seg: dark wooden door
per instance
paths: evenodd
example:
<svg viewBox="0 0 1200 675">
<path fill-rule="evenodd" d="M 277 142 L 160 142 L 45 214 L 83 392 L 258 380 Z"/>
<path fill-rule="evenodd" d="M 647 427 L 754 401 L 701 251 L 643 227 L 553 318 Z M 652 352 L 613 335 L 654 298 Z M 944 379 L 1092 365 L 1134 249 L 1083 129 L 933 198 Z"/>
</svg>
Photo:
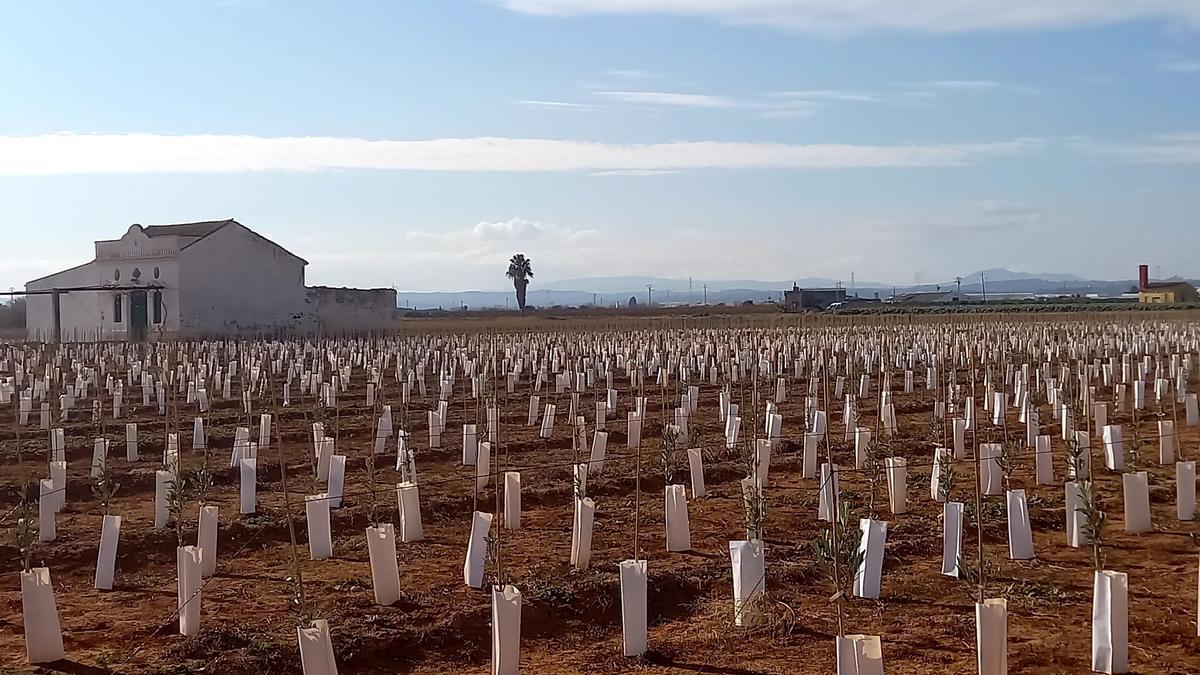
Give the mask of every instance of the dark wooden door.
<svg viewBox="0 0 1200 675">
<path fill-rule="evenodd" d="M 130 296 L 130 319 L 129 326 L 130 332 L 129 337 L 131 341 L 142 342 L 147 339 L 148 319 L 147 291 L 133 291 Z"/>
</svg>

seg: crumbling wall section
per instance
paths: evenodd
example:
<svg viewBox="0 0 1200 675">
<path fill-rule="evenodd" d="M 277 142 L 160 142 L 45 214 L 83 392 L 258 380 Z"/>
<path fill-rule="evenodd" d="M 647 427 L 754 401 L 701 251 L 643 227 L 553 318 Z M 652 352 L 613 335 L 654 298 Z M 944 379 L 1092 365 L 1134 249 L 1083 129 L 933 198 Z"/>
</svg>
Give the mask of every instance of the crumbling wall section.
<svg viewBox="0 0 1200 675">
<path fill-rule="evenodd" d="M 310 329 L 326 334 L 390 331 L 396 328 L 398 316 L 396 301 L 397 295 L 395 289 L 356 289 L 318 286 L 307 288 L 307 315 L 313 320 Z"/>
</svg>

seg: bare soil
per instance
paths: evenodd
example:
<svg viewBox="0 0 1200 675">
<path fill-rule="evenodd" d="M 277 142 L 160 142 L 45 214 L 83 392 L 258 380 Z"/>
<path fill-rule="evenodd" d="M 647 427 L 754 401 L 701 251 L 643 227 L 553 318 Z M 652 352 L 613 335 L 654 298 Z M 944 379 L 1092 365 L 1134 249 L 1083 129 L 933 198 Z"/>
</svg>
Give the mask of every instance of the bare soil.
<svg viewBox="0 0 1200 675">
<path fill-rule="evenodd" d="M 374 429 L 361 370 L 335 411 L 325 412 L 327 434 L 337 436 L 337 453 L 348 455 L 346 498 L 333 515 L 334 559 L 308 560 L 302 495 L 323 491 L 309 476 L 311 397 L 278 410 L 284 447 L 261 451 L 257 515 L 238 516 L 238 476 L 227 464 L 236 426 L 247 424 L 237 399 L 216 401 L 207 423 L 219 470 L 209 503 L 220 507 L 219 572 L 202 590 L 202 634 L 191 640 L 177 634 L 174 532 L 153 530 L 154 475 L 164 446 L 164 423 L 153 409 L 138 409 L 105 427 L 122 488 L 112 510 L 123 518 L 114 591 L 97 591 L 92 585 L 102 515 L 87 482 L 95 431 L 85 401 L 66 424 L 69 487 L 55 542 L 36 546 L 35 560 L 51 569 L 68 660 L 32 672 L 107 673 L 294 673 L 300 670 L 290 578 L 292 549 L 278 458 L 284 457 L 308 611 L 329 621 L 341 673 L 488 672 L 490 651 L 490 594 L 464 586 L 462 573 L 472 509 L 493 510 L 495 482 L 474 498 L 472 468 L 461 466 L 461 426 L 483 417 L 465 378 L 459 377 L 441 450 L 428 449 L 427 413 L 437 402 L 414 397 L 409 416 L 420 478 L 425 541 L 398 545 L 403 600 L 389 608 L 374 605 L 364 531 L 368 524 L 364 464 Z M 659 454 L 662 392 L 647 379 L 648 416 L 637 478 L 637 452 L 625 447 L 625 415 L 634 401 L 625 378 L 618 377 L 619 409 L 609 420 L 608 456 L 602 475 L 590 475 L 588 491 L 597 504 L 591 569 L 577 573 L 568 566 L 572 520 L 571 438 L 564 421 L 570 395 L 559 395 L 555 437 L 541 440 L 526 421 L 530 383 L 524 380 L 502 403 L 500 464 L 522 473 L 522 528 L 498 532 L 503 579 L 522 591 L 521 664 L 526 673 L 772 673 L 833 672 L 837 628 L 830 583 L 815 562 L 810 542 L 819 534 L 816 481 L 800 477 L 800 430 L 807 381 L 789 380 L 782 447 L 772 458 L 766 499 L 767 621 L 755 628 L 733 628 L 729 541 L 746 538 L 739 480 L 746 468 L 723 444 L 716 385 L 705 384 L 691 425 L 704 447 L 708 497 L 689 500 L 692 552 L 665 551 L 662 465 Z M 941 575 L 941 506 L 929 498 L 932 392 L 925 390 L 922 370 L 913 394 L 894 394 L 900 429 L 891 451 L 909 460 L 908 513 L 889 514 L 884 486 L 876 498 L 877 516 L 889 522 L 881 599 L 845 602 L 845 632 L 880 635 L 888 673 L 975 673 L 974 585 Z M 1009 561 L 1003 496 L 983 500 L 988 597 L 1008 598 L 1009 670 L 1022 673 L 1089 672 L 1093 550 L 1066 546 L 1063 486 L 1067 450 L 1048 408 L 1042 409 L 1043 433 L 1052 434 L 1056 486 L 1035 485 L 1032 451 L 1024 450 L 1011 485 L 1028 493 L 1037 560 Z M 1139 673 L 1200 673 L 1196 618 L 1198 557 L 1194 523 L 1176 520 L 1173 466 L 1158 466 L 1156 420 L 1173 412 L 1152 403 L 1137 432 L 1148 441 L 1141 467 L 1150 473 L 1154 533 L 1131 535 L 1123 531 L 1121 476 L 1094 460 L 1101 505 L 1110 515 L 1106 567 L 1129 574 L 1131 669 Z M 634 556 L 634 518 L 639 509 L 640 555 L 649 560 L 650 652 L 638 661 L 622 657 L 618 562 Z M 25 670 L 17 552 L 7 538 L 0 550 L 0 669 Z M 844 442 L 840 400 L 830 410 L 832 453 L 843 466 L 841 493 L 865 517 L 870 493 L 863 473 L 853 471 L 853 442 Z M 0 429 L 0 516 L 14 508 L 19 475 L 14 428 Z M 20 438 L 27 476 L 46 477 L 47 439 L 34 416 Z M 957 465 L 954 499 L 970 503 L 963 556 L 974 560 L 974 467 L 968 462 Z M 394 444 L 379 470 L 379 507 L 385 521 L 396 521 Z M 201 458 L 190 447 L 193 405 L 180 414 L 185 467 L 197 469 Z M 123 424 L 139 422 L 141 462 L 125 462 Z M 749 385 L 735 386 L 747 435 L 755 428 Z M 1200 455 L 1198 428 L 1181 426 L 1179 442 L 1189 459 Z M 189 504 L 183 543 L 194 544 L 199 504 Z M 1127 447 L 1134 436 L 1131 417 L 1110 410 L 1110 422 L 1124 424 Z M 688 483 L 685 455 L 679 451 L 672 482 Z M 587 392 L 580 406 L 591 430 L 596 394 Z M 865 398 L 860 414 L 864 424 L 875 424 L 875 403 Z M 381 396 L 400 412 L 398 387 L 393 380 Z M 1010 434 L 1023 439 L 1024 426 L 1010 410 Z M 1097 398 L 1112 401 L 1111 389 L 1101 386 Z M 673 381 L 668 404 L 679 396 Z"/>
</svg>

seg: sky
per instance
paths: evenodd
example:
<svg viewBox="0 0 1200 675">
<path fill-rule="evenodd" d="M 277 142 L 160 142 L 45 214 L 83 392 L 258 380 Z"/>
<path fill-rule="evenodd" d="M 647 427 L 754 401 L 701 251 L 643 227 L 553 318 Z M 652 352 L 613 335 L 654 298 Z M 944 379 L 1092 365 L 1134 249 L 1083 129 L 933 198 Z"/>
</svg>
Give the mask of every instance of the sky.
<svg viewBox="0 0 1200 675">
<path fill-rule="evenodd" d="M 129 226 L 233 218 L 308 260 L 308 283 L 421 290 L 503 289 L 508 257 L 520 251 L 533 260 L 535 290 L 557 279 L 612 275 L 778 280 L 819 276 L 896 283 L 943 281 L 984 268 L 1063 272 L 1104 279 L 1131 279 L 1144 261 L 1157 276 L 1200 276 L 1200 0 L 345 0 L 162 0 L 98 2 L 50 0 L 9 5 L 0 24 L 0 289 L 92 259 L 94 240 L 119 238 Z"/>
</svg>

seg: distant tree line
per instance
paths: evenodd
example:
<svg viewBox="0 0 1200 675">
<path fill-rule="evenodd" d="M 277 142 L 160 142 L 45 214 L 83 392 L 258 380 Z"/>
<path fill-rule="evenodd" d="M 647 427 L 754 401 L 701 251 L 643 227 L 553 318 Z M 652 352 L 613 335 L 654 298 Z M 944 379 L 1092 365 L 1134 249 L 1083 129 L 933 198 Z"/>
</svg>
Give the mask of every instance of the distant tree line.
<svg viewBox="0 0 1200 675">
<path fill-rule="evenodd" d="M 23 329 L 26 325 L 26 298 L 17 298 L 5 303 L 0 303 L 0 328 L 18 328 Z"/>
</svg>

